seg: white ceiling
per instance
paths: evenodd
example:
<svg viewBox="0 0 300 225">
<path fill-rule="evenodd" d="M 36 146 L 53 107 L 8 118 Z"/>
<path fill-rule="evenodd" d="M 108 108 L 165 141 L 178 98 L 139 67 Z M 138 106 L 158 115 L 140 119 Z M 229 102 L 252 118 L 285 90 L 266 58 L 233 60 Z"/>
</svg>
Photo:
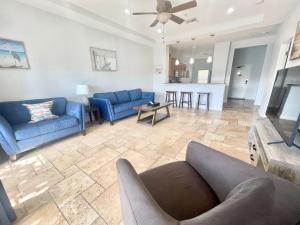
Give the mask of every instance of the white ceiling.
<svg viewBox="0 0 300 225">
<path fill-rule="evenodd" d="M 198 0 L 198 7 L 175 14 L 185 19 L 195 17 L 199 20 L 196 23 L 179 25 L 169 21 L 165 27 L 167 40 L 183 39 L 187 35 L 191 35 L 195 36 L 213 32 L 217 33 L 225 30 L 248 29 L 267 26 L 281 23 L 287 15 L 300 0 L 265 0 L 263 4 L 258 5 L 255 0 Z M 126 15 L 123 10 L 128 7 L 133 12 L 150 12 L 155 10 L 157 4 L 156 0 L 65 0 L 94 13 L 98 15 L 106 18 L 118 24 L 157 40 L 160 36 L 157 32 L 157 28 L 150 28 L 149 25 L 154 21 L 155 17 L 151 15 L 139 16 Z M 189 0 L 171 0 L 173 5 L 181 4 Z M 235 12 L 230 15 L 226 14 L 228 7 L 235 7 Z"/>
<path fill-rule="evenodd" d="M 188 24 L 184 23 L 180 25 L 174 23 L 170 21 L 165 25 L 166 41 L 170 43 L 179 40 L 188 40 L 192 37 L 202 38 L 207 37 L 212 33 L 216 34 L 216 37 L 221 36 L 225 36 L 232 37 L 232 34 L 243 36 L 246 31 L 248 35 L 252 35 L 253 31 L 259 29 L 261 34 L 274 28 L 272 25 L 280 24 L 299 1 L 300 0 L 264 0 L 263 4 L 258 5 L 255 0 L 197 0 L 198 6 L 192 9 L 175 14 L 185 19 L 196 17 L 198 21 L 194 23 Z M 112 25 L 117 29 L 128 32 L 143 38 L 149 42 L 149 39 L 156 40 L 160 40 L 162 34 L 158 34 L 157 30 L 161 25 L 154 28 L 149 27 L 156 17 L 151 15 L 140 16 L 126 15 L 124 12 L 125 8 L 129 8 L 133 12 L 150 12 L 155 11 L 157 0 L 42 0 L 16 0 L 25 3 L 30 4 L 39 8 L 54 12 L 53 4 L 58 4 L 68 10 L 74 10 L 87 16 L 87 12 L 90 13 L 90 17 L 103 23 L 103 21 Z M 188 0 L 171 0 L 173 6 L 187 2 Z M 234 7 L 235 11 L 230 15 L 226 14 L 228 7 Z M 69 16 L 70 13 L 61 16 Z M 59 14 L 59 12 L 54 13 Z"/>
</svg>

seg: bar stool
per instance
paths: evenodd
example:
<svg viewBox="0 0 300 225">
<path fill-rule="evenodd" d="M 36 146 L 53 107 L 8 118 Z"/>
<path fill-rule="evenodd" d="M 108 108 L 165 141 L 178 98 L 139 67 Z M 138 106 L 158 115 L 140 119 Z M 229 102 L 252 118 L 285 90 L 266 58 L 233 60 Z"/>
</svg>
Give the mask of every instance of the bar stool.
<svg viewBox="0 0 300 225">
<path fill-rule="evenodd" d="M 186 103 L 188 104 L 188 109 L 192 108 L 192 93 L 194 92 L 181 92 L 180 100 L 179 104 L 179 108 L 180 106 L 183 107 L 183 104 Z M 188 100 L 185 100 L 185 96 L 187 96 Z"/>
<path fill-rule="evenodd" d="M 197 93 L 198 95 L 197 108 L 199 111 L 199 106 L 201 105 L 205 105 L 206 107 L 206 111 L 209 111 L 209 107 L 210 101 L 209 102 L 210 97 L 209 99 L 210 93 L 208 92 L 199 92 Z M 206 97 L 206 101 L 205 103 L 201 103 L 201 96 L 202 96 Z"/>
<path fill-rule="evenodd" d="M 175 105 L 177 108 L 177 92 L 175 91 L 166 91 L 166 95 L 165 102 L 168 103 L 172 103 L 173 108 Z"/>
</svg>

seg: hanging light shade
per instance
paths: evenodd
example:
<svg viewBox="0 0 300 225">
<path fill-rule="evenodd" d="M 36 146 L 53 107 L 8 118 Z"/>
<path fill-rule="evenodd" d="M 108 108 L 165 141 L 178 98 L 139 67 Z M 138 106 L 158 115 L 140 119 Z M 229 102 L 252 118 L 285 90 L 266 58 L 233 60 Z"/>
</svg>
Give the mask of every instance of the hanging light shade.
<svg viewBox="0 0 300 225">
<path fill-rule="evenodd" d="M 175 65 L 179 65 L 180 63 L 178 57 L 175 62 Z"/>
<path fill-rule="evenodd" d="M 209 56 L 207 59 L 207 63 L 212 63 L 213 59 L 212 60 L 212 56 Z"/>
<path fill-rule="evenodd" d="M 191 57 L 189 61 L 189 64 L 192 64 L 190 65 L 194 64 L 195 61 L 193 57 Z"/>
</svg>

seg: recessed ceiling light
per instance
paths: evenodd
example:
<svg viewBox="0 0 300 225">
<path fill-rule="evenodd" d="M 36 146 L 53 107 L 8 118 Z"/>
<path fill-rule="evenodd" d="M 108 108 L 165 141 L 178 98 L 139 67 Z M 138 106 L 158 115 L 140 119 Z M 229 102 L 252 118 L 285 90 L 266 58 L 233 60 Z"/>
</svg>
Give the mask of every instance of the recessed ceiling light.
<svg viewBox="0 0 300 225">
<path fill-rule="evenodd" d="M 130 15 L 131 13 L 130 9 L 126 8 L 125 10 L 124 8 L 124 12 L 126 15 Z"/>
<path fill-rule="evenodd" d="M 228 15 L 232 14 L 232 13 L 236 10 L 232 7 L 230 7 L 229 9 L 228 7 L 227 14 Z"/>
<path fill-rule="evenodd" d="M 162 31 L 161 27 L 160 29 L 159 27 L 157 30 L 158 33 L 161 33 Z"/>
</svg>

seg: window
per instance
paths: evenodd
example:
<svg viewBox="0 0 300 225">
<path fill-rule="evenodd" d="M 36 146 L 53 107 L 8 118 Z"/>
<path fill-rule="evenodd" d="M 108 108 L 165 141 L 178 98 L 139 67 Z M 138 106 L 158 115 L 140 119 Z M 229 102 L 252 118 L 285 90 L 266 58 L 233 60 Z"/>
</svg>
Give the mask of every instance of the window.
<svg viewBox="0 0 300 225">
<path fill-rule="evenodd" d="M 209 81 L 209 77 L 210 71 L 208 70 L 198 70 L 198 83 L 200 83 L 207 84 Z"/>
</svg>

